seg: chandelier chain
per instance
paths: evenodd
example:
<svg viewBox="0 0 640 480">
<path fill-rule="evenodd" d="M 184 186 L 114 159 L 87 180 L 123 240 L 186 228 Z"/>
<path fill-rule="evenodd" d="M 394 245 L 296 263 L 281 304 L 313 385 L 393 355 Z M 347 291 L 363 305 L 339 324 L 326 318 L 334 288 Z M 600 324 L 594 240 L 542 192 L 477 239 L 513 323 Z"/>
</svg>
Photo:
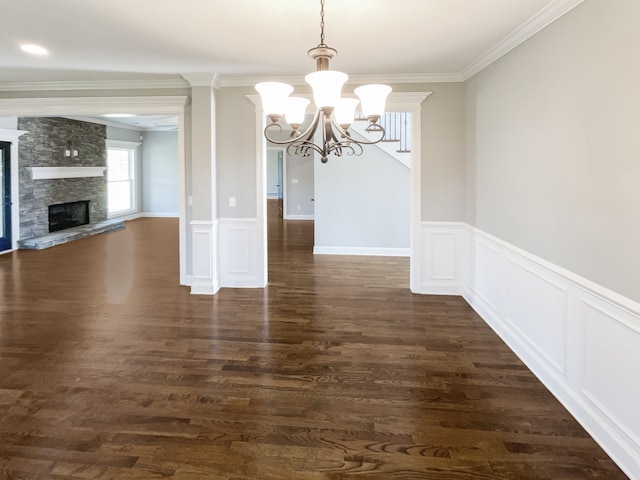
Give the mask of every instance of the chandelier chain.
<svg viewBox="0 0 640 480">
<path fill-rule="evenodd" d="M 325 0 L 321 0 L 321 10 L 320 12 L 321 20 L 320 24 L 321 28 L 320 44 L 318 45 L 321 47 L 326 47 L 326 45 L 324 41 L 325 39 L 325 32 L 324 34 L 325 23 L 324 19 L 325 15 L 324 8 L 325 4 Z"/>
</svg>

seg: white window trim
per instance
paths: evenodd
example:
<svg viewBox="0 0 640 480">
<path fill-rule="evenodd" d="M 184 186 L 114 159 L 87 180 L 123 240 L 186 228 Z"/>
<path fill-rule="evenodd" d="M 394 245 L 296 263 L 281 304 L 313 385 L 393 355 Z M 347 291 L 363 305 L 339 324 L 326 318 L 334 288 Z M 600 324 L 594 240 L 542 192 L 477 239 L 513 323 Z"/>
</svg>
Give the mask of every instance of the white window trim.
<svg viewBox="0 0 640 480">
<path fill-rule="evenodd" d="M 133 151 L 133 161 L 131 166 L 132 184 L 132 207 L 133 208 L 112 213 L 108 212 L 108 218 L 114 218 L 126 216 L 138 212 L 139 208 L 140 187 L 139 156 L 138 148 L 143 144 L 140 142 L 134 142 L 118 140 L 114 140 L 106 139 L 106 146 L 107 150 L 112 149 L 123 149 Z M 108 177 L 108 166 L 106 174 Z"/>
</svg>

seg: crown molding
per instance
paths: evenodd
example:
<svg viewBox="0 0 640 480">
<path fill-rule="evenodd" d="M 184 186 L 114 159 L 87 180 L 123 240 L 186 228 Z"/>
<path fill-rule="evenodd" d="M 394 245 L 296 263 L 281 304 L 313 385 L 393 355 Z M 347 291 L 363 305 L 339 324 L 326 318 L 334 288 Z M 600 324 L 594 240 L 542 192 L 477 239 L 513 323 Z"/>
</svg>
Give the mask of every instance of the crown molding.
<svg viewBox="0 0 640 480">
<path fill-rule="evenodd" d="M 463 69 L 460 75 L 463 81 L 467 80 L 542 30 L 567 13 L 582 3 L 585 0 L 557 0 L 550 4 L 524 23 L 502 40 Z"/>
<path fill-rule="evenodd" d="M 464 82 L 527 40 L 582 3 L 585 0 L 555 0 L 540 11 L 483 54 L 457 73 L 357 75 L 351 75 L 347 84 L 385 83 L 394 84 L 454 83 Z M 303 76 L 263 77 L 225 77 L 216 73 L 183 73 L 180 79 L 174 79 L 80 81 L 22 82 L 10 82 L 0 83 L 0 91 L 15 91 L 116 90 L 161 89 L 180 89 L 203 86 L 216 88 L 227 87 L 251 87 L 260 82 L 267 81 L 278 81 L 296 85 L 306 85 Z"/>
<path fill-rule="evenodd" d="M 443 83 L 454 83 L 463 81 L 462 74 L 454 73 L 443 73 L 441 74 L 398 74 L 376 75 L 350 75 L 346 84 L 359 84 L 378 83 L 402 84 Z M 291 85 L 308 85 L 302 76 L 282 76 L 280 77 L 220 77 L 220 87 L 252 87 L 257 83 L 269 81 L 275 81 L 287 83 Z"/>
<path fill-rule="evenodd" d="M 125 111 L 137 114 L 165 114 L 170 113 L 183 114 L 185 106 L 190 99 L 186 96 L 146 96 L 142 97 L 58 97 L 36 98 L 22 98 L 0 99 L 0 115 L 53 115 L 57 116 L 74 115 L 98 115 Z"/>
<path fill-rule="evenodd" d="M 216 73 L 201 72 L 199 73 L 182 73 L 181 76 L 188 82 L 191 87 L 212 87 L 216 89 L 220 87 L 221 80 L 221 76 Z"/>
<path fill-rule="evenodd" d="M 8 82 L 0 83 L 0 91 L 58 91 L 81 90 L 129 90 L 152 89 L 180 89 L 189 88 L 189 84 L 183 79 L 152 79 L 148 80 L 109 80 L 87 81 L 58 81 L 36 82 Z"/>
</svg>

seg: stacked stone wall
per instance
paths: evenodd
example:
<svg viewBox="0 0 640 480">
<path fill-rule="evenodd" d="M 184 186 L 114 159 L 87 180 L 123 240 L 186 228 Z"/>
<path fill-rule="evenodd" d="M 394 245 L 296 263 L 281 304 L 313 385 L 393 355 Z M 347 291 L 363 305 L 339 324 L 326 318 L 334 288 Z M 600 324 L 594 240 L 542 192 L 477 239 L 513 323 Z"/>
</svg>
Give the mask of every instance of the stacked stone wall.
<svg viewBox="0 0 640 480">
<path fill-rule="evenodd" d="M 84 200 L 89 200 L 90 216 L 91 224 L 107 220 L 107 192 L 106 177 L 73 178 L 40 180 L 33 180 L 28 167 L 73 167 L 106 166 L 106 126 L 64 118 L 52 117 L 19 117 L 18 122 L 18 129 L 29 132 L 21 137 L 19 145 L 19 190 L 20 212 L 20 239 L 27 239 L 48 234 L 48 205 Z M 79 152 L 77 157 L 65 157 L 65 150 L 71 146 Z"/>
</svg>

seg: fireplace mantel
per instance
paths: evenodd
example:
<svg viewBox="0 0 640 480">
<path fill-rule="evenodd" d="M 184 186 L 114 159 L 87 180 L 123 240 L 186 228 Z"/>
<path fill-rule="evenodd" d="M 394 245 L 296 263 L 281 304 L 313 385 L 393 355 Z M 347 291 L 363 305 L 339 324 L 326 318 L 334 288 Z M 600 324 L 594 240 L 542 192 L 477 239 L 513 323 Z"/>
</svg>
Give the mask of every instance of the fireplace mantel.
<svg viewBox="0 0 640 480">
<path fill-rule="evenodd" d="M 31 171 L 32 179 L 34 180 L 55 179 L 72 178 L 95 177 L 99 177 L 103 176 L 107 166 L 88 166 L 86 167 L 26 167 Z"/>
</svg>

